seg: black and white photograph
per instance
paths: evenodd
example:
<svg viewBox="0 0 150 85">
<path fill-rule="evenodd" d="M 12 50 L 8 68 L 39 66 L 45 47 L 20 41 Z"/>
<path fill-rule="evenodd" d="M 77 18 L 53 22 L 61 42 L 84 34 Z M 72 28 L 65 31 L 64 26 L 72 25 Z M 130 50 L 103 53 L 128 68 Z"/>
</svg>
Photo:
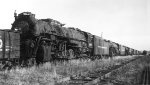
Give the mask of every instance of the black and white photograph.
<svg viewBox="0 0 150 85">
<path fill-rule="evenodd" d="M 2 0 L 0 3 L 0 69 L 0 85 L 150 85 L 150 17 L 150 0 Z"/>
</svg>

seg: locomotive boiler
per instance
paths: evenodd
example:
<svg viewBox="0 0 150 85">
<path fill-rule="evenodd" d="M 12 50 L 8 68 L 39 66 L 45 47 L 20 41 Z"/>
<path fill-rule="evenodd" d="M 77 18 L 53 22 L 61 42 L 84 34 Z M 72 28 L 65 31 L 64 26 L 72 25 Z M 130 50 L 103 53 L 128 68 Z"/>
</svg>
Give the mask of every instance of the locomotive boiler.
<svg viewBox="0 0 150 85">
<path fill-rule="evenodd" d="M 22 60 L 31 58 L 35 58 L 37 62 L 37 63 L 46 61 L 50 61 L 52 59 L 59 59 L 57 58 L 66 59 L 70 59 L 77 58 L 90 55 L 91 51 L 90 47 L 87 45 L 91 42 L 89 38 L 89 34 L 86 33 L 77 28 L 69 27 L 63 27 L 64 24 L 52 19 L 39 19 L 39 20 L 35 18 L 35 15 L 29 12 L 24 12 L 15 17 L 15 20 L 13 24 L 11 29 L 12 31 L 16 31 L 20 33 L 20 40 L 21 46 L 20 44 L 21 52 L 20 50 L 22 58 L 26 58 Z"/>
</svg>

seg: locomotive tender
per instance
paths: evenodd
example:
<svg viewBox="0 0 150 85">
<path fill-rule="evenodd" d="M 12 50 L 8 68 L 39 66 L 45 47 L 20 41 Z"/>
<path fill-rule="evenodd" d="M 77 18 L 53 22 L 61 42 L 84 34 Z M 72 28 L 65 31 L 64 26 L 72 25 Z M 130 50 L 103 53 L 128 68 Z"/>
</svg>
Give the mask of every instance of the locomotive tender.
<svg viewBox="0 0 150 85">
<path fill-rule="evenodd" d="M 64 24 L 63 24 L 58 21 L 51 19 L 37 19 L 36 20 L 35 15 L 30 12 L 24 12 L 17 15 L 16 13 L 14 14 L 15 20 L 12 25 L 12 28 L 9 30 L 0 30 L 0 59 L 2 63 L 7 63 L 4 61 L 10 61 L 14 63 L 14 62 L 19 64 L 26 63 L 33 63 L 33 61 L 36 61 L 36 63 L 45 62 L 55 59 L 59 58 L 62 59 L 85 58 L 90 57 L 90 58 L 94 58 L 96 57 L 100 58 L 103 56 L 107 56 L 126 55 L 132 55 L 139 54 L 139 51 L 133 49 L 119 44 L 102 38 L 100 37 L 73 27 L 64 27 Z"/>
</svg>

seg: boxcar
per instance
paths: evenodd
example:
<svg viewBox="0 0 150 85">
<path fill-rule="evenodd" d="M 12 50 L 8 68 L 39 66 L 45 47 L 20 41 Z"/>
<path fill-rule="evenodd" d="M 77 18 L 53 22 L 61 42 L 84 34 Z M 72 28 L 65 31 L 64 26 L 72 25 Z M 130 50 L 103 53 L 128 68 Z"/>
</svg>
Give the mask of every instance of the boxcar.
<svg viewBox="0 0 150 85">
<path fill-rule="evenodd" d="M 129 55 L 130 54 L 129 49 L 129 47 L 125 47 L 125 55 Z"/>
<path fill-rule="evenodd" d="M 134 49 L 134 55 L 137 55 L 137 50 Z"/>
<path fill-rule="evenodd" d="M 109 49 L 111 44 L 110 41 L 104 39 L 103 43 L 104 41 L 102 48 L 103 46 L 103 55 L 110 55 L 110 51 L 109 53 L 110 50 Z"/>
<path fill-rule="evenodd" d="M 132 50 L 133 49 L 129 48 L 129 55 L 131 55 Z"/>
<path fill-rule="evenodd" d="M 16 32 L 13 32 L 9 30 L 0 30 L 0 60 L 5 60 L 3 59 L 8 60 L 19 59 L 20 55 L 20 34 Z"/>
<path fill-rule="evenodd" d="M 125 46 L 121 45 L 120 46 L 120 55 L 125 55 Z"/>
<path fill-rule="evenodd" d="M 93 41 L 94 45 L 94 50 L 93 54 L 96 55 L 109 55 L 109 52 L 110 42 L 104 39 L 103 39 L 100 37 L 94 35 L 93 38 L 94 43 Z"/>
<path fill-rule="evenodd" d="M 103 55 L 103 43 L 104 43 L 101 37 L 99 37 L 95 35 L 93 37 L 93 55 Z"/>
</svg>

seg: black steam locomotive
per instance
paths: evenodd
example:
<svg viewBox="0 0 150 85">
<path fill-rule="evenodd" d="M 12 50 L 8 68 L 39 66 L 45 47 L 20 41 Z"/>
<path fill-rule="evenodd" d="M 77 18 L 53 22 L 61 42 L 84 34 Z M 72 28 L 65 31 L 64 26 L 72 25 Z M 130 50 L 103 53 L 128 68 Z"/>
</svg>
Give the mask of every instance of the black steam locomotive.
<svg viewBox="0 0 150 85">
<path fill-rule="evenodd" d="M 36 20 L 35 15 L 30 12 L 24 12 L 17 15 L 15 12 L 14 18 L 15 16 L 15 21 L 13 22 L 11 30 L 0 30 L 0 57 L 1 63 L 7 63 L 6 61 L 15 63 L 20 64 L 30 63 L 31 64 L 36 62 L 38 64 L 41 62 L 45 62 L 50 61 L 54 59 L 66 59 L 85 58 L 99 58 L 108 56 L 113 57 L 111 56 L 122 55 L 132 55 L 139 54 L 139 51 L 133 49 L 119 44 L 102 38 L 92 34 L 73 27 L 64 27 L 64 24 L 63 24 L 58 21 L 51 19 L 37 19 Z"/>
</svg>

